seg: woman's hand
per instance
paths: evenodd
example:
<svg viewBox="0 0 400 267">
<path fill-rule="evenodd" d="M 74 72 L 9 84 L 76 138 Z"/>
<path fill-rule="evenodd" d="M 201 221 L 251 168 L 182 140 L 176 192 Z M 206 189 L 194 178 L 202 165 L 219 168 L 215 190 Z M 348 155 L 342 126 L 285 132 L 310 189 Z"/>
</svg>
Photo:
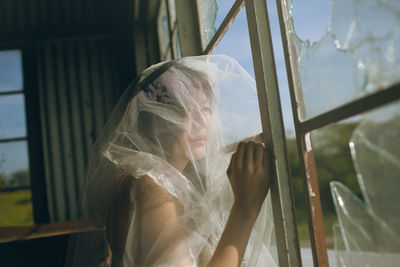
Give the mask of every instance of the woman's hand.
<svg viewBox="0 0 400 267">
<path fill-rule="evenodd" d="M 271 171 L 270 156 L 263 146 L 250 141 L 249 143 L 240 142 L 236 152 L 233 154 L 227 173 L 234 193 L 235 201 L 223 233 L 214 254 L 207 267 L 239 266 L 243 259 L 248 241 L 253 227 L 270 186 L 271 176 Z"/>
<path fill-rule="evenodd" d="M 227 170 L 227 174 L 234 193 L 235 202 L 234 206 L 240 209 L 244 212 L 249 212 L 257 215 L 269 190 L 271 178 L 271 159 L 269 154 L 262 144 L 257 144 L 251 141 L 246 143 L 242 142 L 239 143 L 237 150 L 232 156 L 231 161 Z"/>
</svg>

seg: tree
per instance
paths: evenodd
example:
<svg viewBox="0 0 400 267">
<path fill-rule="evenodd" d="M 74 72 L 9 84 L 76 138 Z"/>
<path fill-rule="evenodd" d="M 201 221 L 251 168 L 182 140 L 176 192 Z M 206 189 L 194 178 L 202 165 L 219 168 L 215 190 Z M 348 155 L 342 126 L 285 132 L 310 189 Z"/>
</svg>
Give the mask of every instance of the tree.
<svg viewBox="0 0 400 267">
<path fill-rule="evenodd" d="M 361 195 L 349 148 L 349 141 L 354 130 L 357 125 L 356 123 L 339 123 L 317 130 L 312 133 L 312 138 L 317 171 L 319 188 L 322 208 L 325 215 L 331 214 L 335 214 L 334 206 L 331 195 L 329 183 L 332 181 L 339 181 L 344 184 L 360 197 Z M 288 158 L 290 165 L 290 169 L 293 183 L 296 212 L 301 220 L 305 220 L 306 216 L 305 207 L 305 198 L 303 190 L 303 186 L 297 150 L 297 144 L 295 139 L 287 139 Z"/>
<path fill-rule="evenodd" d="M 30 180 L 29 171 L 25 169 L 20 169 L 22 170 L 18 170 L 11 174 L 11 177 L 8 183 L 8 186 L 12 187 L 23 186 L 29 186 L 30 184 Z"/>
<path fill-rule="evenodd" d="M 4 187 L 6 183 L 6 181 L 5 177 L 3 173 L 0 173 L 0 188 Z"/>
</svg>

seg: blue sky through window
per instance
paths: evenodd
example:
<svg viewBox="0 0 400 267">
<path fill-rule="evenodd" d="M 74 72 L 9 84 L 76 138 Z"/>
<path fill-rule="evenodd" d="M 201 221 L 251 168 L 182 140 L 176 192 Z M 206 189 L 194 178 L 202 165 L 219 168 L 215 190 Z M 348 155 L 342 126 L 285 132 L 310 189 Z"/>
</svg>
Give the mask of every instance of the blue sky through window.
<svg viewBox="0 0 400 267">
<path fill-rule="evenodd" d="M 312 42 L 319 41 L 325 33 L 328 25 L 330 2 L 327 0 L 293 0 L 293 13 L 297 35 L 303 39 L 308 39 Z M 272 38 L 275 56 L 275 60 L 280 91 L 284 123 L 286 131 L 288 137 L 294 137 L 294 127 L 291 107 L 282 45 L 276 3 L 274 0 L 267 0 Z M 213 54 L 226 54 L 234 58 L 254 77 L 249 36 L 245 9 L 243 9 L 238 16 L 224 37 L 221 42 L 213 52 Z M 218 5 L 218 10 L 215 25 L 219 26 L 231 7 L 234 1 L 222 1 L 217 1 Z"/>
</svg>

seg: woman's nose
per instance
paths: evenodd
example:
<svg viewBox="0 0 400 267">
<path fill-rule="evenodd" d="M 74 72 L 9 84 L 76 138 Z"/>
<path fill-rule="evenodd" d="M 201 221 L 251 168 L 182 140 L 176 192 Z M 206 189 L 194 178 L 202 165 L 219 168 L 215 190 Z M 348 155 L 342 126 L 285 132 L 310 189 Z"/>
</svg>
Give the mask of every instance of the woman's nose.
<svg viewBox="0 0 400 267">
<path fill-rule="evenodd" d="M 207 118 L 205 113 L 200 110 L 198 110 L 194 115 L 195 127 L 198 128 L 204 128 L 206 126 L 207 122 Z"/>
</svg>

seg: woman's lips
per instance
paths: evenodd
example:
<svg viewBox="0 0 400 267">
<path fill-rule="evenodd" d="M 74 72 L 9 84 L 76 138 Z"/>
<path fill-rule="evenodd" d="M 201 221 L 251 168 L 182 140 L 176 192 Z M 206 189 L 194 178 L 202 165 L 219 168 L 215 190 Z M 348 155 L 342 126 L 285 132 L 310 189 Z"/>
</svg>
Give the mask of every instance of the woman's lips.
<svg viewBox="0 0 400 267">
<path fill-rule="evenodd" d="M 191 144 L 196 146 L 205 145 L 207 141 L 207 138 L 203 137 L 199 137 L 191 139 Z"/>
</svg>

